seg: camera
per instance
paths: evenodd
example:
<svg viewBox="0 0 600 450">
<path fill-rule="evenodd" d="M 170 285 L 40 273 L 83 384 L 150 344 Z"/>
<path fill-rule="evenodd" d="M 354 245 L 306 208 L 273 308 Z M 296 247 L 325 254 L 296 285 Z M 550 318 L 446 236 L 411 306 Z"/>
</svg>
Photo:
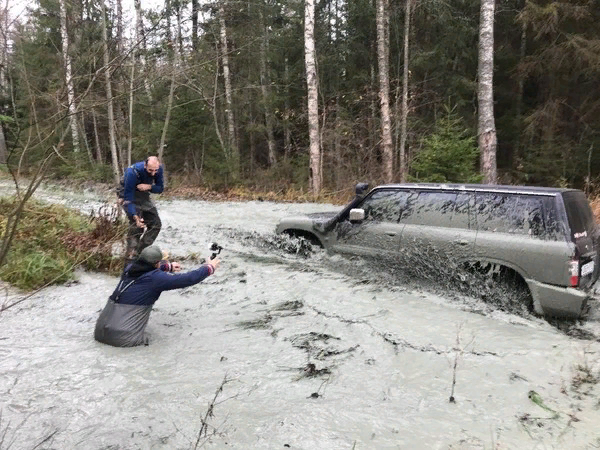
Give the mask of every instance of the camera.
<svg viewBox="0 0 600 450">
<path fill-rule="evenodd" d="M 213 252 L 210 258 L 210 260 L 211 260 L 215 259 L 217 255 L 219 255 L 223 248 L 222 246 L 215 242 L 214 242 L 210 245 L 209 249 L 212 253 Z"/>
</svg>

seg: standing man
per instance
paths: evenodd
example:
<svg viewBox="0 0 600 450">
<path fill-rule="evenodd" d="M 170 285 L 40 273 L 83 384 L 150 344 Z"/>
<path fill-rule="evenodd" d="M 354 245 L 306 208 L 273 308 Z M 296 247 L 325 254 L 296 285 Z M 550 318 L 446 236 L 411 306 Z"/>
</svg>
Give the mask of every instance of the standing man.
<svg viewBox="0 0 600 450">
<path fill-rule="evenodd" d="M 162 193 L 164 188 L 163 175 L 163 168 L 156 156 L 150 156 L 145 161 L 137 162 L 125 170 L 123 181 L 122 195 L 123 207 L 127 214 L 130 224 L 127 237 L 126 259 L 133 259 L 145 248 L 153 244 L 159 233 L 162 225 L 158 212 L 150 197 L 150 193 L 158 194 Z"/>
</svg>

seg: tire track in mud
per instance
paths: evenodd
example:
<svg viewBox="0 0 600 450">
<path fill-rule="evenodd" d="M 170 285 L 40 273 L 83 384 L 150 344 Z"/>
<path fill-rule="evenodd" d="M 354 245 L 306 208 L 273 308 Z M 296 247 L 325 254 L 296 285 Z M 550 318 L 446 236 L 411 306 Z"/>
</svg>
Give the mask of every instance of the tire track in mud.
<svg viewBox="0 0 600 450">
<path fill-rule="evenodd" d="M 459 351 L 466 354 L 470 354 L 476 356 L 486 356 L 503 357 L 495 352 L 483 351 L 485 352 L 480 352 L 472 350 L 467 352 L 463 349 L 453 348 L 442 350 L 430 344 L 422 346 L 414 344 L 407 340 L 393 335 L 391 332 L 383 332 L 377 329 L 366 320 L 360 319 L 349 319 L 339 315 L 324 312 L 313 306 L 307 306 L 318 314 L 330 319 L 335 319 L 344 323 L 365 325 L 371 329 L 375 334 L 381 337 L 383 341 L 393 345 L 397 352 L 399 347 L 425 353 L 434 353 L 438 355 L 445 355 Z"/>
<path fill-rule="evenodd" d="M 283 370 L 293 373 L 292 381 L 297 382 L 303 379 L 318 379 L 322 380 L 317 389 L 310 394 L 307 398 L 315 399 L 323 396 L 327 385 L 335 371 L 345 360 L 352 357 L 361 344 L 357 344 L 343 348 L 339 348 L 332 343 L 341 342 L 342 338 L 326 333 L 310 331 L 293 334 L 282 339 L 289 342 L 292 347 L 304 352 L 306 356 L 306 364 L 298 367 L 288 367 Z M 262 311 L 263 315 L 256 318 L 237 322 L 234 327 L 224 331 L 229 332 L 237 329 L 272 330 L 270 334 L 273 338 L 277 338 L 280 329 L 274 328 L 275 321 L 288 317 L 304 315 L 305 303 L 299 300 L 292 300 L 278 303 Z"/>
</svg>

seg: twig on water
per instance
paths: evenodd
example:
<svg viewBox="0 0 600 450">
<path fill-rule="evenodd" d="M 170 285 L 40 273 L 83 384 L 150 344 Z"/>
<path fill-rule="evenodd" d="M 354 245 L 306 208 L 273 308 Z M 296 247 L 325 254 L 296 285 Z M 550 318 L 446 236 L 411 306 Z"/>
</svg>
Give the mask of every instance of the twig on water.
<svg viewBox="0 0 600 450">
<path fill-rule="evenodd" d="M 468 344 L 461 348 L 460 335 L 462 329 L 463 323 L 461 323 L 457 329 L 456 342 L 455 357 L 453 367 L 453 375 L 451 389 L 451 393 L 449 399 L 449 403 L 456 403 L 454 395 L 456 383 L 456 379 L 457 367 L 459 358 L 463 353 L 465 349 L 474 341 L 474 337 Z"/>
<path fill-rule="evenodd" d="M 209 404 L 206 412 L 204 416 L 201 420 L 201 427 L 198 433 L 196 442 L 194 446 L 194 450 L 196 450 L 200 444 L 201 439 L 208 436 L 208 419 L 214 417 L 214 407 L 216 403 L 217 398 L 222 392 L 224 387 L 230 380 L 228 379 L 226 374 L 223 379 L 219 387 L 216 389 L 215 394 L 212 400 Z"/>
<path fill-rule="evenodd" d="M 34 450 L 39 447 L 43 444 L 51 440 L 59 430 L 57 429 L 56 429 L 49 435 L 32 448 L 32 450 Z"/>
</svg>

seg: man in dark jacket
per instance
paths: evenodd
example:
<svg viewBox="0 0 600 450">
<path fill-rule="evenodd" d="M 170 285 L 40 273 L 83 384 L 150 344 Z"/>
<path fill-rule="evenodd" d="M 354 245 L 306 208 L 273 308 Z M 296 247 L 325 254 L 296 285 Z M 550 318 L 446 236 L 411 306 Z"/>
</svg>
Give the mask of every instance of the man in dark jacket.
<svg viewBox="0 0 600 450">
<path fill-rule="evenodd" d="M 162 225 L 157 210 L 150 197 L 150 193 L 157 194 L 162 193 L 164 188 L 163 173 L 163 168 L 156 156 L 151 156 L 144 161 L 138 162 L 126 169 L 124 174 L 122 192 L 122 202 L 130 223 L 127 240 L 126 258 L 134 259 L 138 252 L 151 245 L 157 237 Z"/>
<path fill-rule="evenodd" d="M 215 258 L 202 265 L 198 268 L 184 274 L 172 274 L 167 272 L 177 272 L 181 268 L 178 263 L 171 263 L 162 260 L 162 252 L 157 246 L 151 246 L 143 249 L 137 260 L 127 266 L 118 284 L 96 322 L 94 337 L 99 342 L 118 347 L 128 347 L 148 344 L 148 340 L 144 333 L 153 305 L 158 299 L 163 291 L 183 288 L 197 284 L 213 273 L 220 264 L 220 260 Z"/>
</svg>

